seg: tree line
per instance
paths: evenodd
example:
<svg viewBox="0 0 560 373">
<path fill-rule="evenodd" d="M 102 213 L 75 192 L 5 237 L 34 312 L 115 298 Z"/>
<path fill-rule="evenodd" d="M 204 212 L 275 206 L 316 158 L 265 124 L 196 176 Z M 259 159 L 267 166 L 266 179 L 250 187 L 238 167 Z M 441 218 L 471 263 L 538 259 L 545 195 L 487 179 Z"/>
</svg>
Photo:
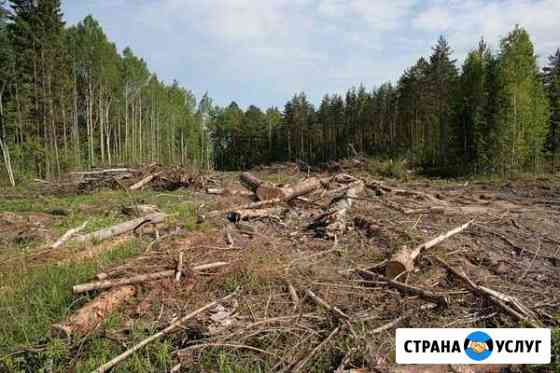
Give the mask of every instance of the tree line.
<svg viewBox="0 0 560 373">
<path fill-rule="evenodd" d="M 388 158 L 403 158 L 426 171 L 441 174 L 466 174 L 499 173 L 505 175 L 521 171 L 542 171 L 545 163 L 555 166 L 560 150 L 560 50 L 550 57 L 548 65 L 541 71 L 527 30 L 517 27 L 500 42 L 499 51 L 492 51 L 483 40 L 467 56 L 463 66 L 459 68 L 446 38 L 440 37 L 428 58 L 421 57 L 414 66 L 406 69 L 396 84 L 386 83 L 370 91 L 363 86 L 349 89 L 345 95 L 325 95 L 316 109 L 304 93 L 296 94 L 282 109 L 270 108 L 265 113 L 252 105 L 244 113 L 235 102 L 213 112 L 210 136 L 213 142 L 215 166 L 224 169 L 245 169 L 262 163 L 301 160 L 313 165 L 360 154 Z"/>
<path fill-rule="evenodd" d="M 136 164 L 146 161 L 156 161 L 166 164 L 182 164 L 207 165 L 211 163 L 207 129 L 208 111 L 212 104 L 208 96 L 204 96 L 198 104 L 194 95 L 174 82 L 170 85 L 166 84 L 150 71 L 145 61 L 128 48 L 119 54 L 115 45 L 108 39 L 99 23 L 90 15 L 75 26 L 66 27 L 62 16 L 60 0 L 10 0 L 8 4 L 0 1 L 0 143 L 5 164 L 11 169 L 10 173 L 34 175 L 47 178 L 57 176 L 70 169 L 79 169 L 113 165 Z"/>
<path fill-rule="evenodd" d="M 438 40 L 429 57 L 422 57 L 404 72 L 396 83 L 385 83 L 371 90 L 361 86 L 349 89 L 346 93 L 325 95 L 316 108 L 304 93 L 297 94 L 282 108 L 273 107 L 263 110 L 251 105 L 245 111 L 234 102 L 226 107 L 215 106 L 207 94 L 199 100 L 176 82 L 166 84 L 150 71 L 145 61 L 128 48 L 120 52 L 107 37 L 99 23 L 91 16 L 70 27 L 65 26 L 59 0 L 0 0 L 0 152 L 10 180 L 15 176 L 55 177 L 69 170 L 119 165 L 136 165 L 147 161 L 226 170 L 246 169 L 260 164 L 301 160 L 311 164 L 318 164 L 362 154 L 368 156 L 405 159 L 426 171 L 453 174 L 510 173 L 520 171 L 542 171 L 545 165 L 555 168 L 560 151 L 560 50 L 550 57 L 546 67 L 539 69 L 533 45 L 526 30 L 517 26 L 500 43 L 494 52 L 482 40 L 468 55 L 460 68 L 445 37 Z"/>
</svg>

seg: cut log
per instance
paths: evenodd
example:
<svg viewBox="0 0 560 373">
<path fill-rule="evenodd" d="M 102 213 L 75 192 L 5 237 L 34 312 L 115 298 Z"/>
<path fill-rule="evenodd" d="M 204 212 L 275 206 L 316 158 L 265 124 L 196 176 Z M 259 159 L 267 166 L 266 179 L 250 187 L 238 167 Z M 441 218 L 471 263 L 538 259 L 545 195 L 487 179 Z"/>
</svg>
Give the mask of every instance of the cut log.
<svg viewBox="0 0 560 373">
<path fill-rule="evenodd" d="M 111 227 L 78 237 L 71 241 L 82 243 L 91 242 L 98 242 L 126 233 L 132 231 L 145 224 L 155 224 L 162 223 L 168 215 L 157 212 L 156 214 L 152 214 L 136 219 L 115 225 Z"/>
<path fill-rule="evenodd" d="M 310 178 L 303 182 L 296 185 L 292 187 L 279 188 L 281 197 L 255 202 L 245 205 L 238 207 L 234 211 L 240 210 L 253 209 L 259 209 L 267 207 L 270 207 L 283 202 L 288 202 L 294 199 L 311 192 L 322 187 L 322 181 L 317 178 Z M 217 211 L 210 215 L 219 213 L 221 211 Z"/>
<path fill-rule="evenodd" d="M 146 184 L 150 183 L 153 179 L 159 175 L 159 173 L 154 173 L 156 174 L 151 174 L 134 184 L 135 185 L 130 186 L 129 190 L 131 191 L 135 191 L 140 189 L 144 187 Z"/>
<path fill-rule="evenodd" d="M 422 251 L 433 247 L 461 232 L 465 230 L 472 224 L 474 220 L 472 220 L 467 223 L 443 234 L 427 242 L 422 244 L 411 250 L 405 247 L 402 248 L 394 254 L 386 265 L 385 276 L 390 279 L 394 279 L 401 274 L 405 272 L 412 272 L 414 269 L 414 265 L 416 258 L 420 255 Z"/>
<path fill-rule="evenodd" d="M 74 294 L 78 294 L 94 290 L 99 290 L 128 285 L 158 280 L 165 278 L 176 276 L 176 269 L 153 273 L 140 275 L 126 278 L 111 280 L 106 280 L 77 285 L 73 287 Z M 196 266 L 191 269 L 194 271 L 200 271 L 218 268 L 228 265 L 230 263 L 224 262 L 217 262 L 208 264 Z"/>
<path fill-rule="evenodd" d="M 280 207 L 271 207 L 273 208 L 257 209 L 249 209 L 237 210 L 229 212 L 227 216 L 229 221 L 234 222 L 234 223 L 243 220 L 247 220 L 260 219 L 267 218 L 278 219 L 283 216 L 287 213 L 288 209 Z"/>
<path fill-rule="evenodd" d="M 261 201 L 266 201 L 279 199 L 283 201 L 289 201 L 318 189 L 321 187 L 321 180 L 313 177 L 292 186 L 281 187 L 275 186 L 275 185 L 261 180 L 249 173 L 244 173 L 240 175 L 240 181 L 242 185 L 256 194 L 257 198 Z"/>
<path fill-rule="evenodd" d="M 111 169 L 97 170 L 89 171 L 71 172 L 70 175 L 85 176 L 91 176 L 108 175 L 112 175 L 126 173 L 135 173 L 140 172 L 136 169 L 124 168 L 114 168 L 116 169 Z"/>
<path fill-rule="evenodd" d="M 70 339 L 74 336 L 80 336 L 85 335 L 91 332 L 103 322 L 105 318 L 111 314 L 124 304 L 128 300 L 135 295 L 136 291 L 133 286 L 123 286 L 114 288 L 101 294 L 84 306 L 62 323 L 53 325 L 51 329 L 52 334 L 59 337 Z"/>
<path fill-rule="evenodd" d="M 79 227 L 68 230 L 62 237 L 50 246 L 51 249 L 56 249 L 64 245 L 64 243 L 68 240 L 74 235 L 85 229 L 88 223 L 87 221 L 80 226 Z"/>
<path fill-rule="evenodd" d="M 264 182 L 253 175 L 247 172 L 245 172 L 240 175 L 240 182 L 244 187 L 248 189 L 254 193 L 256 192 L 258 187 L 264 183 Z"/>
<path fill-rule="evenodd" d="M 283 200 L 288 201 L 292 200 L 296 198 L 312 192 L 322 187 L 322 181 L 318 178 L 313 177 L 307 179 L 304 181 L 295 185 L 282 188 L 283 193 L 284 195 Z"/>
</svg>

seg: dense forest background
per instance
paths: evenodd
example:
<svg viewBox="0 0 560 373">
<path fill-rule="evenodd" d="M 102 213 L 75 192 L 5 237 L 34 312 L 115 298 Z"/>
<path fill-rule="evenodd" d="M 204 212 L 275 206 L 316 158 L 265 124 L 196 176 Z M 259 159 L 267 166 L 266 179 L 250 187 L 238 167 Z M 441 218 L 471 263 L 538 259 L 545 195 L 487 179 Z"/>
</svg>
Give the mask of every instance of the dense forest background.
<svg viewBox="0 0 560 373">
<path fill-rule="evenodd" d="M 94 18 L 89 16 L 75 26 L 65 27 L 60 0 L 0 0 L 0 145 L 4 167 L 2 171 L 12 183 L 23 177 L 56 177 L 69 170 L 118 165 L 133 165 L 148 161 L 227 170 L 246 169 L 259 164 L 298 160 L 318 164 L 361 154 L 375 157 L 405 159 L 422 170 L 449 175 L 555 171 L 560 149 L 560 50 L 550 57 L 546 67 L 539 69 L 533 45 L 526 30 L 517 26 L 500 43 L 497 51 L 492 51 L 482 39 L 459 67 L 445 38 L 440 37 L 428 58 L 421 57 L 416 64 L 406 70 L 396 84 L 387 83 L 370 90 L 363 86 L 352 88 L 345 94 L 325 95 L 317 108 L 301 93 L 297 94 L 282 108 L 260 109 L 251 105 L 245 111 L 234 102 L 224 108 L 214 105 L 207 94 L 198 100 L 191 92 L 174 82 L 170 85 L 163 83 L 129 47 L 120 53 Z"/>
</svg>

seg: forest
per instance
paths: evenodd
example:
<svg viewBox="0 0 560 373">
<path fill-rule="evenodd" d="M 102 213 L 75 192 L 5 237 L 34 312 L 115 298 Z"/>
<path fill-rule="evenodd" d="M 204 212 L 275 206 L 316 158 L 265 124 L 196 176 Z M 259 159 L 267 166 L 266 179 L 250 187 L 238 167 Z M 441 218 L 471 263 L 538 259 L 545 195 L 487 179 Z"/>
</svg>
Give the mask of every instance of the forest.
<svg viewBox="0 0 560 373">
<path fill-rule="evenodd" d="M 416 64 L 405 70 L 398 81 L 369 89 L 362 85 L 350 89 L 344 94 L 326 94 L 316 108 L 304 93 L 298 93 L 281 108 L 274 107 L 263 110 L 254 106 L 244 109 L 234 102 L 226 107 L 218 107 L 207 94 L 197 100 L 193 93 L 176 82 L 164 83 L 129 47 L 120 52 L 108 38 L 99 22 L 90 15 L 76 25 L 66 26 L 59 0 L 11 0 L 0 5 L 0 142 L 4 166 L 1 171 L 12 184 L 26 177 L 52 178 L 69 171 L 116 165 L 137 165 L 149 161 L 166 165 L 177 164 L 216 170 L 243 170 L 257 165 L 299 160 L 315 165 L 360 154 L 385 159 L 403 159 L 419 169 L 444 175 L 509 174 L 517 172 L 550 172 L 555 170 L 560 146 L 560 50 L 548 58 L 548 63 L 541 70 L 529 33 L 518 25 L 502 39 L 497 50 L 492 50 L 482 39 L 467 56 L 461 67 L 453 57 L 453 51 L 444 36 L 438 40 L 428 57 L 420 57 Z"/>
</svg>

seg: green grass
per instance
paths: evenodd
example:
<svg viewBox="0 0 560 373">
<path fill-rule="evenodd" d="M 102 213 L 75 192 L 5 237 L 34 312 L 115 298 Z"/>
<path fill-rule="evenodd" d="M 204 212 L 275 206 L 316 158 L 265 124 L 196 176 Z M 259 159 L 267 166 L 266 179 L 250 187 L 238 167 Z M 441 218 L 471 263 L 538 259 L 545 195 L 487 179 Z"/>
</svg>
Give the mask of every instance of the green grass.
<svg viewBox="0 0 560 373">
<path fill-rule="evenodd" d="M 56 364 L 65 361 L 68 352 L 60 340 L 49 339 L 49 327 L 54 323 L 62 320 L 73 310 L 88 300 L 87 295 L 76 299 L 72 293 L 72 286 L 78 283 L 90 281 L 101 268 L 110 264 L 117 264 L 122 262 L 127 258 L 139 254 L 139 243 L 133 240 L 99 256 L 95 261 L 67 264 L 50 264 L 38 267 L 28 268 L 24 262 L 13 265 L 13 272 L 0 272 L 0 281 L 3 293 L 0 297 L 0 348 L 0 372 L 3 365 L 16 371 L 21 368 L 43 367 L 47 364 Z M 35 355 L 31 358 L 19 354 L 5 358 L 2 357 L 25 347 L 32 346 L 46 346 L 46 350 Z"/>
<path fill-rule="evenodd" d="M 89 281 L 106 266 L 122 264 L 127 258 L 141 254 L 142 244 L 134 239 L 90 261 L 61 265 L 54 263 L 30 266 L 24 260 L 22 256 L 45 243 L 35 241 L 20 245 L 12 244 L 0 252 L 0 259 L 12 258 L 11 267 L 0 270 L 0 358 L 0 371 L 20 372 L 43 371 L 65 372 L 70 370 L 77 372 L 89 372 L 124 351 L 125 347 L 119 342 L 99 336 L 91 336 L 81 341 L 79 345 L 68 345 L 63 341 L 49 337 L 49 326 L 60 321 L 89 300 L 89 296 L 75 297 L 71 289 L 73 285 Z M 165 213 L 170 214 L 170 225 L 176 222 L 190 231 L 207 229 L 206 224 L 197 224 L 197 204 L 189 191 L 181 190 L 174 193 L 160 193 L 148 191 L 133 194 L 133 199 L 124 191 L 103 190 L 96 193 L 73 196 L 40 196 L 21 193 L 21 198 L 0 198 L 0 211 L 13 213 L 23 216 L 35 213 L 46 213 L 53 208 L 63 208 L 70 213 L 66 216 L 50 215 L 45 225 L 53 234 L 59 236 L 69 229 L 77 227 L 86 221 L 90 222 L 84 232 L 91 232 L 130 219 L 121 213 L 121 207 L 135 203 L 157 205 Z M 171 354 L 172 344 L 168 341 L 158 341 L 148 346 L 117 367 L 116 372 L 140 372 L 169 371 L 172 363 Z M 138 324 L 125 339 L 128 347 L 155 332 Z M 124 321 L 121 314 L 117 313 L 107 319 L 102 327 L 106 330 L 116 330 L 122 327 Z M 33 351 L 24 352 L 31 347 Z"/>
</svg>

